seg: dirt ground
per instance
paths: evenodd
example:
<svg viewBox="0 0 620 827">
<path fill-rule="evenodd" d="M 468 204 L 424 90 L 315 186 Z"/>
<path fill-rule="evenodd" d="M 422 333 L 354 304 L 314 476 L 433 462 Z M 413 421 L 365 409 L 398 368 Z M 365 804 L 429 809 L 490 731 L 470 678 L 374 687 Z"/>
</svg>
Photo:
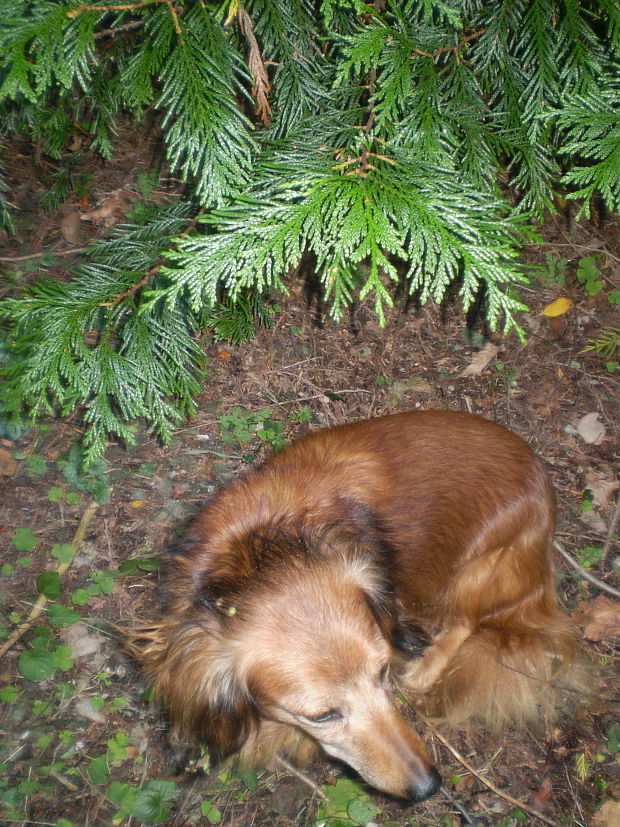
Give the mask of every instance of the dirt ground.
<svg viewBox="0 0 620 827">
<path fill-rule="evenodd" d="M 604 329 L 619 322 L 608 295 L 620 286 L 620 221 L 603 215 L 598 223 L 576 224 L 564 213 L 550 219 L 544 229 L 545 244 L 525 251 L 529 265 L 546 265 L 546 278 L 538 270 L 522 296 L 532 310 L 522 317 L 528 341 L 483 336 L 478 320 L 469 331 L 456 305 L 408 307 L 401 300 L 382 331 L 368 306 L 358 305 L 352 318 L 339 326 L 318 318 L 300 280 L 292 279 L 290 296 L 281 298 L 272 329 L 259 329 L 254 340 L 237 347 L 203 338 L 209 369 L 195 420 L 186 423 L 165 448 L 143 428 L 135 448 L 111 445 L 102 474 L 110 490 L 109 502 L 94 509 L 78 553 L 63 577 L 56 605 L 74 613 L 46 610 L 0 659 L 0 822 L 10 824 L 94 825 L 153 823 L 176 825 L 352 825 L 562 824 L 616 827 L 620 824 L 620 730 L 617 713 L 618 602 L 560 558 L 559 588 L 566 606 L 584 632 L 584 644 L 601 677 L 591 700 L 572 698 L 562 718 L 535 731 L 494 735 L 478 729 L 451 730 L 441 724 L 416 723 L 462 813 L 442 795 L 420 805 L 407 805 L 360 786 L 345 769 L 325 759 L 298 772 L 282 767 L 277 773 L 247 774 L 209 765 L 207 757 L 169 741 L 165 715 L 148 700 L 143 680 L 119 645 L 118 633 L 157 611 L 158 577 L 153 561 L 212 492 L 270 453 L 273 444 L 316 428 L 400 410 L 447 408 L 481 414 L 506 426 L 529 441 L 546 462 L 559 499 L 558 541 L 590 574 L 617 590 L 620 586 L 618 532 L 609 537 L 618 495 L 618 366 L 584 347 Z M 56 568 L 92 500 L 62 472 L 62 462 L 82 432 L 78 413 L 66 421 L 45 421 L 15 441 L 2 440 L 0 523 L 0 631 L 6 639 L 28 615 L 38 597 L 37 577 Z M 69 215 L 95 208 L 120 187 L 129 197 L 118 199 L 118 218 L 136 195 L 135 178 L 146 156 L 141 146 L 128 145 L 112 165 L 94 164 L 90 199 L 71 201 L 55 212 L 44 214 L 32 204 L 44 189 L 40 169 L 22 145 L 10 148 L 15 162 L 14 199 L 23 207 L 16 238 L 4 238 L 0 252 L 5 257 L 53 252 L 57 257 L 51 270 L 63 279 L 76 258 L 61 253 L 107 231 L 92 221 L 64 231 L 60 224 Z M 240 442 L 219 420 L 237 409 L 237 421 L 273 434 Z M 593 255 L 603 287 L 590 297 L 576 276 L 581 262 Z M 39 651 L 45 664 L 53 660 L 52 674 L 32 681 L 24 678 L 22 655 Z M 32 275 L 25 262 L 6 262 L 0 296 L 12 294 L 20 267 L 24 284 Z M 540 312 L 558 297 L 573 300 L 568 312 L 552 318 Z M 559 259 L 567 259 L 564 286 L 550 274 Z M 333 790 L 341 790 L 346 805 L 339 808 Z M 349 808 L 352 795 L 368 810 Z"/>
</svg>

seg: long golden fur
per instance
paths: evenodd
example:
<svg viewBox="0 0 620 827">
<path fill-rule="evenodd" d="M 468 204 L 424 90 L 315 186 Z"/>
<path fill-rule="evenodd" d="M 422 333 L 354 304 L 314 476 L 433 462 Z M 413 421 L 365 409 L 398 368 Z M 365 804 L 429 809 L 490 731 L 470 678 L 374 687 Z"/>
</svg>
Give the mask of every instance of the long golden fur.
<svg viewBox="0 0 620 827">
<path fill-rule="evenodd" d="M 169 556 L 165 608 L 162 618 L 133 634 L 131 645 L 178 726 L 204 740 L 218 759 L 236 753 L 244 765 L 269 764 L 280 751 L 300 762 L 307 761 L 318 744 L 329 754 L 350 764 L 371 784 L 393 794 L 421 800 L 433 794 L 442 782 L 419 737 L 394 708 L 390 695 L 393 681 L 408 695 L 425 699 L 426 707 L 455 721 L 475 717 L 497 726 L 536 718 L 554 708 L 558 674 L 566 684 L 577 646 L 576 635 L 556 598 L 552 542 L 555 520 L 554 493 L 542 464 L 522 439 L 486 419 L 455 412 L 431 411 L 396 414 L 313 433 L 288 447 L 217 495 L 195 520 L 181 553 Z"/>
</svg>

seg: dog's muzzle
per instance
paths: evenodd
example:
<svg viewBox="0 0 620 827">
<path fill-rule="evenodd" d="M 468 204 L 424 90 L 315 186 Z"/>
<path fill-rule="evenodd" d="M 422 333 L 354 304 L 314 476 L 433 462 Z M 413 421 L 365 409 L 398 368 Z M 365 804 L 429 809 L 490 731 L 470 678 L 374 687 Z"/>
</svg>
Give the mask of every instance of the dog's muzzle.
<svg viewBox="0 0 620 827">
<path fill-rule="evenodd" d="M 427 776 L 422 780 L 408 788 L 406 792 L 408 797 L 415 802 L 421 802 L 429 798 L 439 791 L 442 784 L 442 780 L 440 775 L 434 767 L 430 767 Z"/>
</svg>

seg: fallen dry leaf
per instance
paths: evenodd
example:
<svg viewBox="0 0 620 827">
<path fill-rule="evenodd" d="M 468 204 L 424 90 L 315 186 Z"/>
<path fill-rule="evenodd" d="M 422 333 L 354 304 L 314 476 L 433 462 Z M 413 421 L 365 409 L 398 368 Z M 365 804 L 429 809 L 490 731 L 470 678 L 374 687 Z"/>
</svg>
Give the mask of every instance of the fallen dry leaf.
<svg viewBox="0 0 620 827">
<path fill-rule="evenodd" d="M 541 311 L 544 316 L 552 318 L 565 314 L 572 304 L 572 299 L 564 297 L 561 297 L 550 303 Z"/>
<path fill-rule="evenodd" d="M 565 331 L 567 327 L 567 322 L 565 316 L 556 316 L 548 318 L 548 324 L 551 331 L 556 337 L 560 337 Z"/>
<path fill-rule="evenodd" d="M 82 623 L 78 623 L 61 631 L 61 637 L 64 643 L 71 647 L 73 659 L 85 662 L 95 671 L 99 671 L 105 665 L 105 659 L 102 652 L 102 646 L 105 639 L 98 633 L 91 633 L 86 625 Z"/>
<path fill-rule="evenodd" d="M 80 213 L 76 211 L 73 211 L 66 214 L 62 219 L 60 223 L 60 232 L 64 240 L 72 244 L 78 244 L 81 238 L 81 223 Z"/>
<path fill-rule="evenodd" d="M 538 791 L 531 801 L 533 807 L 540 812 L 543 812 L 547 806 L 551 797 L 552 791 L 552 783 L 550 778 L 544 778 Z"/>
<path fill-rule="evenodd" d="M 432 392 L 432 388 L 428 381 L 420 377 L 413 376 L 405 380 L 394 382 L 390 388 L 388 400 L 388 406 L 392 408 L 400 405 L 403 396 L 409 392 L 415 392 L 427 394 Z"/>
<path fill-rule="evenodd" d="M 81 214 L 81 220 L 91 222 L 105 226 L 111 226 L 121 219 L 130 208 L 135 197 L 131 194 L 121 189 L 119 189 L 110 194 L 96 209 Z"/>
<path fill-rule="evenodd" d="M 75 705 L 75 710 L 79 715 L 88 719 L 96 723 L 105 723 L 106 719 L 103 713 L 93 707 L 90 701 L 85 699 L 83 700 L 79 700 Z"/>
<path fill-rule="evenodd" d="M 461 377 L 480 375 L 488 365 L 497 355 L 499 351 L 499 347 L 491 342 L 487 342 L 484 346 L 473 358 L 467 367 L 460 374 Z"/>
<path fill-rule="evenodd" d="M 620 801 L 608 800 L 598 809 L 594 815 L 592 822 L 592 827 L 620 827 Z"/>
<path fill-rule="evenodd" d="M 577 432 L 586 443 L 598 445 L 603 441 L 606 435 L 605 425 L 598 419 L 599 415 L 598 412 L 593 412 L 582 417 L 577 424 Z"/>
<path fill-rule="evenodd" d="M 585 525 L 593 531 L 605 535 L 608 529 L 605 521 L 596 510 L 593 509 L 588 511 L 579 513 L 579 520 Z"/>
<path fill-rule="evenodd" d="M 14 473 L 16 466 L 16 461 L 6 449 L 0 447 L 0 475 L 5 476 L 10 476 Z"/>
<path fill-rule="evenodd" d="M 584 636 L 589 640 L 596 642 L 606 639 L 615 638 L 620 638 L 620 604 L 611 600 L 605 596 L 599 595 L 590 605 L 585 617 L 585 623 Z"/>
<path fill-rule="evenodd" d="M 610 466 L 604 466 L 596 470 L 591 469 L 587 472 L 585 480 L 585 487 L 592 492 L 592 502 L 595 507 L 604 507 L 611 501 L 613 493 L 620 487 L 620 480 L 615 476 L 614 472 Z"/>
</svg>

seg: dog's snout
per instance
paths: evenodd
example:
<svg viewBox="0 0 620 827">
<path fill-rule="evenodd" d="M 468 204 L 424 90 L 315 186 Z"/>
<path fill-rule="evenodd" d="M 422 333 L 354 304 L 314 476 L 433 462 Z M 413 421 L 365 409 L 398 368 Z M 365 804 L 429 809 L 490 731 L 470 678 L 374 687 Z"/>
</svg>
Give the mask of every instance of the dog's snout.
<svg viewBox="0 0 620 827">
<path fill-rule="evenodd" d="M 435 768 L 431 766 L 425 776 L 420 780 L 418 780 L 407 789 L 407 795 L 413 802 L 421 802 L 429 798 L 438 792 L 442 784 L 441 776 Z"/>
</svg>

